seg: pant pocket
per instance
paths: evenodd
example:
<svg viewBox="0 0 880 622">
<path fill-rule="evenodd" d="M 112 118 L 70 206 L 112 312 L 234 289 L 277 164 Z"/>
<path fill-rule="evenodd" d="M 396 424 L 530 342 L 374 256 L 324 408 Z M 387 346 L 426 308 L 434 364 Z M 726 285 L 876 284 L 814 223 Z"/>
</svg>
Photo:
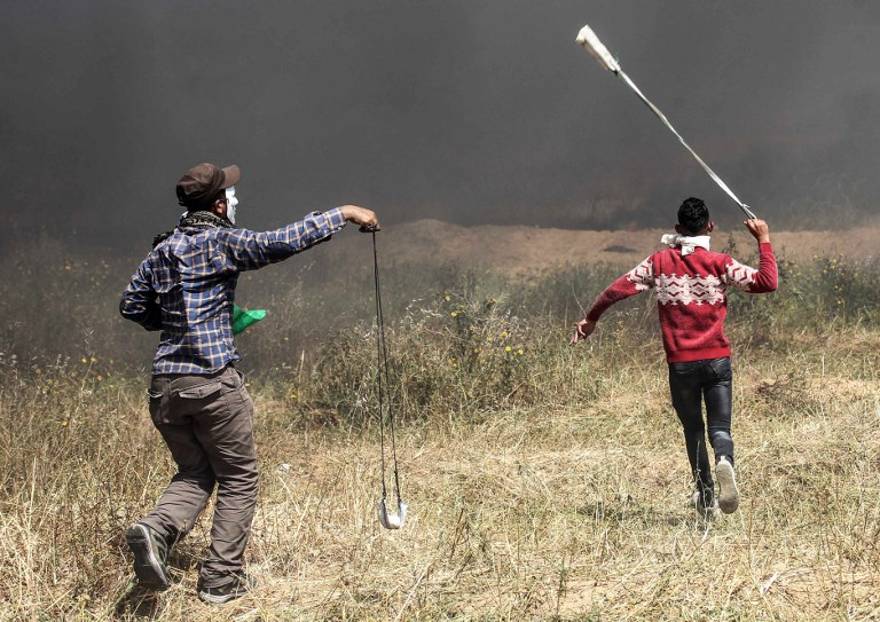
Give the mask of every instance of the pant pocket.
<svg viewBox="0 0 880 622">
<path fill-rule="evenodd" d="M 729 358 L 721 358 L 719 359 L 715 359 L 709 362 L 709 365 L 717 381 L 722 381 L 732 380 L 732 370 L 731 363 Z"/>
<path fill-rule="evenodd" d="M 203 400 L 214 397 L 221 389 L 222 385 L 220 381 L 213 381 L 206 383 L 188 387 L 181 389 L 176 393 L 178 397 L 185 400 Z"/>
<path fill-rule="evenodd" d="M 699 374 L 701 361 L 691 361 L 689 362 L 685 362 L 669 363 L 668 365 L 670 373 L 680 376 L 687 376 L 697 374 Z"/>
<path fill-rule="evenodd" d="M 155 424 L 161 421 L 161 413 L 163 397 L 163 393 L 148 388 L 147 393 L 150 417 Z"/>
<path fill-rule="evenodd" d="M 246 397 L 247 395 L 244 379 L 244 374 L 234 367 L 230 367 L 226 373 L 218 379 L 222 386 L 222 394 L 232 408 L 236 408 L 245 405 L 247 401 Z"/>
</svg>

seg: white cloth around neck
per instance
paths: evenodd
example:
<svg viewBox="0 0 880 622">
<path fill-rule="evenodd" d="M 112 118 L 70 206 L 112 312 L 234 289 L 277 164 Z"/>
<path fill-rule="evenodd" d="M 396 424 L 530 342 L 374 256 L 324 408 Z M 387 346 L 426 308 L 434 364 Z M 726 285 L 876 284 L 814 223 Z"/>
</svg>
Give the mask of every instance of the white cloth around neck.
<svg viewBox="0 0 880 622">
<path fill-rule="evenodd" d="M 686 256 L 694 252 L 698 247 L 706 250 L 710 250 L 710 235 L 694 236 L 684 236 L 677 233 L 672 234 L 664 234 L 661 238 L 661 243 L 671 247 L 681 246 L 682 256 Z"/>
</svg>

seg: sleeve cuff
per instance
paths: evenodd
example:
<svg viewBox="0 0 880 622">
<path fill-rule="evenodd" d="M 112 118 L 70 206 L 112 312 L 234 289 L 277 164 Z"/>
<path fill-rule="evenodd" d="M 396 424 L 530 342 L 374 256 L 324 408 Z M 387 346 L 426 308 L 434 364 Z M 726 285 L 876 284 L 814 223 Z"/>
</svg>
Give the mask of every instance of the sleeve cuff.
<svg viewBox="0 0 880 622">
<path fill-rule="evenodd" d="M 331 233 L 341 230 L 346 225 L 346 221 L 341 208 L 334 208 L 323 213 L 327 221 Z"/>
<path fill-rule="evenodd" d="M 770 242 L 761 242 L 763 243 L 759 243 L 759 251 L 763 252 L 766 251 L 773 252 L 772 243 Z"/>
</svg>

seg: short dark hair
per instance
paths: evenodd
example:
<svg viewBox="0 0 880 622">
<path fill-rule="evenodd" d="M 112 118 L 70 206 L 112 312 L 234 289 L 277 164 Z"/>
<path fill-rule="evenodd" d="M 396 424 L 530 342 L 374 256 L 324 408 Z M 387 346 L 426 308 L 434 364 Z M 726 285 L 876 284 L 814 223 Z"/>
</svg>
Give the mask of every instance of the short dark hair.
<svg viewBox="0 0 880 622">
<path fill-rule="evenodd" d="M 678 209 L 678 223 L 686 230 L 693 235 L 697 234 L 706 227 L 709 221 L 709 211 L 704 202 L 700 198 L 690 197 L 685 200 Z"/>
<path fill-rule="evenodd" d="M 205 211 L 210 211 L 216 201 L 226 199 L 225 189 L 220 189 L 213 197 L 198 203 L 187 203 L 185 206 L 188 212 Z"/>
</svg>

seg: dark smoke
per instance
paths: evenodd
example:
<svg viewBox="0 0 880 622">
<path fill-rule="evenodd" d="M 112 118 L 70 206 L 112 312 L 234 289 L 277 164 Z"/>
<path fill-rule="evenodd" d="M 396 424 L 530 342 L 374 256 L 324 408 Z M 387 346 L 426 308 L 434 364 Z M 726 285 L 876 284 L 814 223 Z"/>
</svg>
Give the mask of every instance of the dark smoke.
<svg viewBox="0 0 880 622">
<path fill-rule="evenodd" d="M 572 42 L 580 26 L 588 21 L 620 58 L 626 70 L 755 211 L 788 226 L 810 228 L 871 218 L 880 203 L 876 176 L 880 130 L 880 5 L 873 1 L 699 0 L 648 3 L 641 0 L 337 1 L 163 2 L 5 2 L 0 9 L 0 56 L 3 60 L 3 96 L 0 100 L 4 239 L 41 229 L 91 243 L 144 245 L 177 217 L 173 184 L 186 167 L 203 160 L 242 165 L 241 215 L 248 227 L 270 227 L 314 209 L 355 201 L 376 208 L 387 223 L 432 217 L 463 223 L 515 223 L 567 227 L 628 227 L 665 224 L 684 196 L 704 196 L 722 220 L 739 218 L 733 207 L 622 84 L 601 70 Z"/>
</svg>

